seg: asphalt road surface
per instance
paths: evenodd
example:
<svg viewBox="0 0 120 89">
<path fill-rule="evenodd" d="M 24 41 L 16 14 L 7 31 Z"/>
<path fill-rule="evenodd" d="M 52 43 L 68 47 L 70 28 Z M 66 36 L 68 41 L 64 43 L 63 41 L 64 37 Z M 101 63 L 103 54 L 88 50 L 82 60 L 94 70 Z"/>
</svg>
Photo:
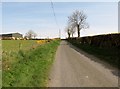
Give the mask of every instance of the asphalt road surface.
<svg viewBox="0 0 120 89">
<path fill-rule="evenodd" d="M 97 59 L 96 59 L 92 56 L 88 54 L 85 54 L 83 51 L 79 50 L 75 50 L 78 48 L 76 48 L 69 43 L 65 41 L 62 41 L 56 53 L 56 58 L 51 69 L 50 75 L 49 78 L 49 82 L 48 87 L 118 87 L 118 78 L 117 74 L 118 72 L 115 68 L 109 67 L 110 66 L 106 64 L 101 62 Z"/>
</svg>

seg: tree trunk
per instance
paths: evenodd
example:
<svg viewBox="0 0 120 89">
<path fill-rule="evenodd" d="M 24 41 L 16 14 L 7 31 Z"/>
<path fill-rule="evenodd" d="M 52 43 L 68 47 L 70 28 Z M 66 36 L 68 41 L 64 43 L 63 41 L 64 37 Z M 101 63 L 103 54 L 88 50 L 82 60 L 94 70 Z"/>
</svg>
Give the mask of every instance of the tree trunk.
<svg viewBox="0 0 120 89">
<path fill-rule="evenodd" d="M 78 37 L 80 37 L 80 32 L 79 25 L 77 25 Z"/>
<path fill-rule="evenodd" d="M 73 34 L 72 32 L 72 36 L 73 38 Z"/>
<path fill-rule="evenodd" d="M 68 38 L 70 38 L 70 33 L 68 33 Z"/>
</svg>

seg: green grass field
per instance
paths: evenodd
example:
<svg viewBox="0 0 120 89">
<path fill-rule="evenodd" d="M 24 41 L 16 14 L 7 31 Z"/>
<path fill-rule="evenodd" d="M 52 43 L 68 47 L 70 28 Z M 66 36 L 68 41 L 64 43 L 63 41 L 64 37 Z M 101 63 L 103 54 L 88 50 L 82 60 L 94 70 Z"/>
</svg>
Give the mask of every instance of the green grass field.
<svg viewBox="0 0 120 89">
<path fill-rule="evenodd" d="M 8 51 L 6 52 L 11 51 L 19 51 L 20 49 L 25 50 L 26 50 L 32 47 L 33 46 L 37 45 L 37 44 L 36 40 L 2 40 L 2 47 L 3 51 Z"/>
<path fill-rule="evenodd" d="M 58 40 L 52 41 L 43 45 L 37 46 L 33 49 L 29 49 L 31 48 L 31 45 L 36 45 L 36 42 L 31 40 L 32 41 L 28 40 L 23 41 L 21 48 L 22 49 L 18 49 L 19 45 L 18 47 L 19 40 L 16 40 L 13 42 L 9 40 L 10 41 L 3 41 L 3 50 L 9 51 L 8 52 L 9 55 L 8 55 L 5 53 L 4 52 L 2 56 L 3 62 L 3 73 L 2 79 L 3 87 L 45 87 L 47 84 L 49 71 L 54 59 L 55 54 L 60 41 Z M 24 50 L 27 49 L 29 50 Z M 9 53 L 10 51 L 10 55 Z M 16 52 L 13 52 L 14 51 Z"/>
</svg>

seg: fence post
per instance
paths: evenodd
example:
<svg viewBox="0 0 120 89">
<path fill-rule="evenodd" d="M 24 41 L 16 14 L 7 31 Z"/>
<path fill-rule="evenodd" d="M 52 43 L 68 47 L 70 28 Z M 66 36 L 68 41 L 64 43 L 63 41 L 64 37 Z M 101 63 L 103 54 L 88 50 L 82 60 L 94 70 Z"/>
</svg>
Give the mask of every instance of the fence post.
<svg viewBox="0 0 120 89">
<path fill-rule="evenodd" d="M 21 48 L 21 43 L 19 43 L 19 51 Z"/>
</svg>

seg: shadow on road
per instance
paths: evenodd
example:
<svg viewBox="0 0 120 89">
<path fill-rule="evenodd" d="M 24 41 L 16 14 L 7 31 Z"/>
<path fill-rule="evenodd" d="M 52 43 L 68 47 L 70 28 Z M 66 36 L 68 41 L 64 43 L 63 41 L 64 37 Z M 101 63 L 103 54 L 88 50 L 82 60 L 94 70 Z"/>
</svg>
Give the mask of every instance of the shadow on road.
<svg viewBox="0 0 120 89">
<path fill-rule="evenodd" d="M 114 75 L 120 78 L 120 71 L 113 71 L 115 70 L 111 71 L 113 75 Z"/>
<path fill-rule="evenodd" d="M 92 61 L 96 62 L 100 64 L 104 67 L 111 70 L 111 73 L 116 76 L 120 78 L 120 70 L 117 70 L 119 69 L 112 66 L 104 61 L 101 60 L 93 55 L 89 54 L 82 50 L 72 45 L 71 43 L 67 42 L 65 42 L 67 43 L 63 45 L 68 45 L 73 49 L 85 56 L 87 57 Z"/>
<path fill-rule="evenodd" d="M 69 45 L 69 43 L 67 42 L 65 43 L 61 42 L 60 45 Z"/>
</svg>

